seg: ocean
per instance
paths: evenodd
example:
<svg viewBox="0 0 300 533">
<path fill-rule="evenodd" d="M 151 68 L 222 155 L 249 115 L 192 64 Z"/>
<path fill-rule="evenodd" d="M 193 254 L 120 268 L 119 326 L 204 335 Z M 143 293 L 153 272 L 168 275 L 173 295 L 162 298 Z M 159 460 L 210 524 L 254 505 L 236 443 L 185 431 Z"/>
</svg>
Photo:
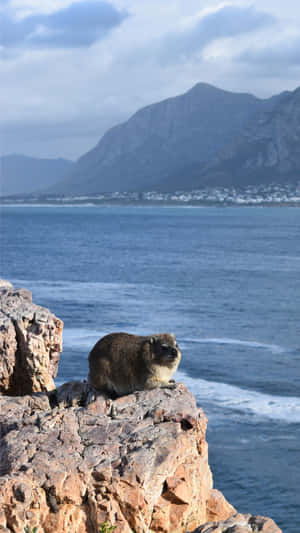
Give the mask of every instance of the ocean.
<svg viewBox="0 0 300 533">
<path fill-rule="evenodd" d="M 209 461 L 214 477 L 214 484 L 238 510 L 272 517 L 286 533 L 300 533 L 300 247 L 300 210 L 295 208 L 252 208 L 98 207 L 5 206 L 1 208 L 1 277 L 32 291 L 35 303 L 48 307 L 64 322 L 64 346 L 56 382 L 87 378 L 89 350 L 102 335 L 116 331 L 149 334 L 166 331 L 175 333 L 183 355 L 176 379 L 186 384 L 208 416 Z"/>
</svg>

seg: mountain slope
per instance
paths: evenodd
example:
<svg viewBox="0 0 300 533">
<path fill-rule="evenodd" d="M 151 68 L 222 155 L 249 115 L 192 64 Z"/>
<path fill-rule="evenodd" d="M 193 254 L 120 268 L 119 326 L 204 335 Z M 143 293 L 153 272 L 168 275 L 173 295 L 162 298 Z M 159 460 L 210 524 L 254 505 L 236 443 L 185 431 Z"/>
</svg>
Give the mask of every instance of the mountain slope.
<svg viewBox="0 0 300 533">
<path fill-rule="evenodd" d="M 268 99 L 260 99 L 248 94 L 225 91 L 207 84 L 199 83 L 185 94 L 145 107 L 133 115 L 128 121 L 109 130 L 92 150 L 80 158 L 66 178 L 52 188 L 53 192 L 67 194 L 88 194 L 118 191 L 142 191 L 157 190 L 167 191 L 195 189 L 210 185 L 231 185 L 240 186 L 252 183 L 298 181 L 300 168 L 299 153 L 300 104 L 299 99 L 300 88 L 293 92 L 285 92 Z"/>
<path fill-rule="evenodd" d="M 202 83 L 197 85 L 185 94 L 148 106 L 140 110 L 126 122 L 113 128 L 106 133 L 95 148 L 80 158 L 69 176 L 57 186 L 56 192 L 89 193 L 119 191 L 139 191 L 163 188 L 170 190 L 174 188 L 172 178 L 178 170 L 191 167 L 201 169 L 218 162 L 218 153 L 241 133 L 258 113 L 271 110 L 281 96 L 265 100 L 259 99 L 249 94 L 236 94 Z M 183 182 L 180 188 L 184 188 Z"/>
<path fill-rule="evenodd" d="M 235 183 L 240 181 L 241 177 L 248 183 L 289 182 L 300 183 L 300 87 L 291 93 L 286 93 L 269 114 L 260 114 L 254 123 L 246 130 L 244 134 L 228 151 L 223 154 L 216 166 L 212 166 L 206 176 L 208 182 L 215 179 L 224 181 L 230 179 Z"/>
<path fill-rule="evenodd" d="M 0 196 L 19 194 L 27 194 L 41 190 L 51 186 L 65 176 L 71 169 L 74 163 L 68 160 L 62 159 L 40 159 L 19 155 L 8 155 L 0 157 Z"/>
</svg>

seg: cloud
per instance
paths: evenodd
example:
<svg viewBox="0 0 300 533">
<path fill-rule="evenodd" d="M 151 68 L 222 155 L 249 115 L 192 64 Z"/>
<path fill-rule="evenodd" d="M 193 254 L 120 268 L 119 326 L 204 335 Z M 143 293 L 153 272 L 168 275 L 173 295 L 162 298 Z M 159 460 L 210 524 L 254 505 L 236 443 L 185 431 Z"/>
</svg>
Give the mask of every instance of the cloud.
<svg viewBox="0 0 300 533">
<path fill-rule="evenodd" d="M 110 127 L 126 119 L 141 107 L 184 92 L 201 80 L 228 90 L 250 92 L 263 97 L 286 90 L 292 90 L 300 82 L 294 51 L 300 25 L 300 2 L 296 0 L 262 0 L 174 0 L 170 2 L 159 0 L 45 0 L 12 0 L 4 7 L 0 0 L 1 16 L 5 13 L 8 18 L 6 33 L 6 47 L 0 51 L 0 104 L 2 147 L 3 153 L 17 152 L 44 157 L 64 156 L 76 158 L 96 144 L 103 133 Z M 284 68 L 285 56 L 294 67 Z M 7 28 L 14 31 L 9 41 Z M 282 51 L 278 60 L 281 45 Z"/>
<path fill-rule="evenodd" d="M 106 36 L 111 29 L 119 25 L 129 15 L 125 10 L 121 11 L 117 9 L 109 3 L 104 1 L 89 0 L 73 3 L 69 6 L 49 14 L 36 14 L 27 16 L 21 19 L 15 19 L 8 13 L 2 15 L 2 46 L 7 47 L 62 47 L 67 48 L 88 46 L 100 39 Z"/>
<path fill-rule="evenodd" d="M 162 59 L 168 61 L 177 61 L 179 59 L 185 60 L 194 54 L 201 51 L 214 40 L 237 36 L 274 24 L 276 20 L 271 14 L 257 10 L 254 6 L 243 6 L 226 5 L 200 18 L 196 24 L 180 32 L 169 34 L 162 43 L 161 52 Z"/>
<path fill-rule="evenodd" d="M 284 68 L 286 73 L 286 70 L 290 68 L 300 67 L 300 35 L 292 37 L 287 37 L 283 40 L 275 42 L 270 46 L 263 46 L 250 49 L 249 47 L 237 56 L 237 60 L 243 63 L 253 67 L 256 69 L 264 69 L 265 74 L 269 74 L 273 76 L 275 70 L 280 71 Z"/>
</svg>

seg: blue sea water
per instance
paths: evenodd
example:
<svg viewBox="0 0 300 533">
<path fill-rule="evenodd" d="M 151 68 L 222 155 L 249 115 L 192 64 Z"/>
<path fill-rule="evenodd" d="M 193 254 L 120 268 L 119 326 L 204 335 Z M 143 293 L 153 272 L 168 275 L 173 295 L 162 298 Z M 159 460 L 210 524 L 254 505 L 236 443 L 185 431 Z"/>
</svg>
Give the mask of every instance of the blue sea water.
<svg viewBox="0 0 300 533">
<path fill-rule="evenodd" d="M 208 416 L 209 461 L 213 472 L 215 485 L 239 511 L 271 516 L 286 533 L 300 533 L 300 264 L 300 210 L 292 208 L 180 208 L 97 207 L 1 207 L 1 277 L 32 290 L 35 303 L 48 307 L 65 322 L 64 348 L 56 383 L 87 376 L 87 355 L 100 336 L 113 331 L 125 331 L 142 334 L 168 331 L 176 333 L 183 355 L 177 378 L 187 384 Z"/>
</svg>

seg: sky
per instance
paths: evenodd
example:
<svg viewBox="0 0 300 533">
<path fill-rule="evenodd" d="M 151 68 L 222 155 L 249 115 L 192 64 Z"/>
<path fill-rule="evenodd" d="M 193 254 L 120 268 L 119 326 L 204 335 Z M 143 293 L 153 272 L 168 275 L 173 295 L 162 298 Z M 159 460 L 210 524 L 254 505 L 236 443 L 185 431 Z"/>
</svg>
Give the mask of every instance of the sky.
<svg viewBox="0 0 300 533">
<path fill-rule="evenodd" d="M 292 90 L 300 85 L 300 0 L 231 0 L 223 2 L 216 0 L 0 0 L 0 109 L 1 117 L 0 140 L 1 154 L 19 153 L 36 157 L 63 157 L 75 160 L 95 145 L 107 129 L 127 119 L 141 107 L 183 93 L 199 82 L 209 83 L 233 92 L 249 92 L 263 99 L 285 90 Z"/>
</svg>

